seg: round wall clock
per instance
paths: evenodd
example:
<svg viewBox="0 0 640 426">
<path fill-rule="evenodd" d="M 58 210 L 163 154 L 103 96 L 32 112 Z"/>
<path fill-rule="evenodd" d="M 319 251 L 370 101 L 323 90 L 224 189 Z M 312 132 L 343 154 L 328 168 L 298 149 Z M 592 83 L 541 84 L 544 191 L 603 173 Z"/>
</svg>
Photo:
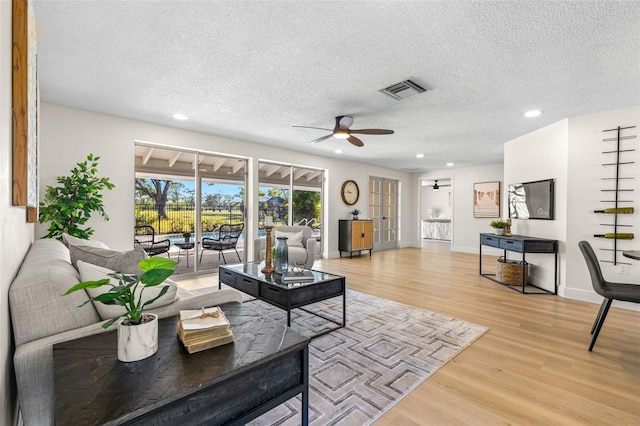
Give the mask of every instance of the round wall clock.
<svg viewBox="0 0 640 426">
<path fill-rule="evenodd" d="M 343 184 L 341 190 L 341 195 L 344 203 L 348 205 L 352 205 L 356 204 L 359 198 L 359 188 L 356 182 L 352 180 L 346 180 Z"/>
</svg>

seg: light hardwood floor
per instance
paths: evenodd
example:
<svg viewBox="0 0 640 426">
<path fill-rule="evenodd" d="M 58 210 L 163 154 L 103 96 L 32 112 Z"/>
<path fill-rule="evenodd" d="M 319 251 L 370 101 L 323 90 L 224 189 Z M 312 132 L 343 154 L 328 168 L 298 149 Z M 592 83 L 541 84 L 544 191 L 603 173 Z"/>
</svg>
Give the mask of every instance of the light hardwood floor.
<svg viewBox="0 0 640 426">
<path fill-rule="evenodd" d="M 376 425 L 618 425 L 640 425 L 640 312 L 612 307 L 593 352 L 588 352 L 591 325 L 600 306 L 549 295 L 522 295 L 478 276 L 478 255 L 450 252 L 448 244 L 426 242 L 422 247 L 383 251 L 350 259 L 323 259 L 316 261 L 314 268 L 346 276 L 348 288 L 489 327 L 489 331 L 418 387 L 377 421 Z M 217 284 L 217 276 L 181 282 L 187 286 L 196 287 Z M 496 262 L 487 255 L 487 263 Z"/>
</svg>

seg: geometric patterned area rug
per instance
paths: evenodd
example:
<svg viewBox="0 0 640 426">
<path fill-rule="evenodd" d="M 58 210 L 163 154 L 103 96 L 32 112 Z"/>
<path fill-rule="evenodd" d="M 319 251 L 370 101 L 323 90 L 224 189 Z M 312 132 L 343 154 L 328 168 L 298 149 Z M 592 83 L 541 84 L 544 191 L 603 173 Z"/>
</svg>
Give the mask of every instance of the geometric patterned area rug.
<svg viewBox="0 0 640 426">
<path fill-rule="evenodd" d="M 347 326 L 311 340 L 309 362 L 309 422 L 313 425 L 369 425 L 427 378 L 488 330 L 488 328 L 347 289 Z M 270 425 L 299 425 L 301 397 L 297 396 L 248 424 L 255 426 Z M 304 334 L 314 334 L 336 325 L 296 308 L 292 313 L 292 328 Z M 342 297 L 310 305 L 304 308 L 342 322 Z M 286 312 L 260 301 L 255 300 L 248 302 L 261 313 L 279 321 L 286 322 Z"/>
</svg>

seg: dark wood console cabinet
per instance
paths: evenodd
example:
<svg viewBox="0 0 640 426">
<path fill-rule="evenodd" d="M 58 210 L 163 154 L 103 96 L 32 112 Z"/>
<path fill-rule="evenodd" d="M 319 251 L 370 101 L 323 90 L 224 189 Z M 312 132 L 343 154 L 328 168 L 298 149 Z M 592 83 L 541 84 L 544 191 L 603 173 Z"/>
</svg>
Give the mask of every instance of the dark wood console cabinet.
<svg viewBox="0 0 640 426">
<path fill-rule="evenodd" d="M 493 281 L 524 294 L 557 294 L 558 254 L 558 241 L 556 240 L 516 235 L 506 236 L 502 236 L 486 233 L 480 233 L 479 260 L 479 271 L 480 275 Z M 504 258 L 507 259 L 507 253 L 508 251 L 522 254 L 522 266 L 523 270 L 521 287 L 509 285 L 501 282 L 495 279 L 495 274 L 482 273 L 482 245 L 502 249 Z M 553 292 L 547 290 L 532 284 L 526 283 L 524 269 L 526 266 L 525 253 L 545 253 L 554 254 L 554 288 Z M 537 289 L 536 291 L 527 291 L 525 287 L 533 287 Z"/>
</svg>

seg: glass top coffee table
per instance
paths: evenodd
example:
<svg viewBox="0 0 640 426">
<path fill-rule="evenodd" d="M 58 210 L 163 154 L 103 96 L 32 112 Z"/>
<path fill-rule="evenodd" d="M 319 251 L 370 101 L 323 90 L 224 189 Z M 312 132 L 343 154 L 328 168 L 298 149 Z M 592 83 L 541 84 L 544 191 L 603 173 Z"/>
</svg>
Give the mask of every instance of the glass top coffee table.
<svg viewBox="0 0 640 426">
<path fill-rule="evenodd" d="M 346 325 L 346 282 L 345 277 L 314 270 L 306 270 L 313 274 L 313 281 L 291 282 L 283 282 L 281 275 L 277 274 L 266 275 L 260 271 L 264 265 L 263 263 L 246 263 L 234 265 L 220 265 L 219 270 L 219 289 L 222 283 L 286 311 L 287 315 L 287 326 L 291 327 L 291 311 L 296 308 L 339 325 L 337 327 L 327 330 L 313 336 L 314 338 L 328 333 Z M 342 295 L 342 302 L 343 317 L 341 323 L 315 312 L 303 308 L 308 305 Z"/>
</svg>

